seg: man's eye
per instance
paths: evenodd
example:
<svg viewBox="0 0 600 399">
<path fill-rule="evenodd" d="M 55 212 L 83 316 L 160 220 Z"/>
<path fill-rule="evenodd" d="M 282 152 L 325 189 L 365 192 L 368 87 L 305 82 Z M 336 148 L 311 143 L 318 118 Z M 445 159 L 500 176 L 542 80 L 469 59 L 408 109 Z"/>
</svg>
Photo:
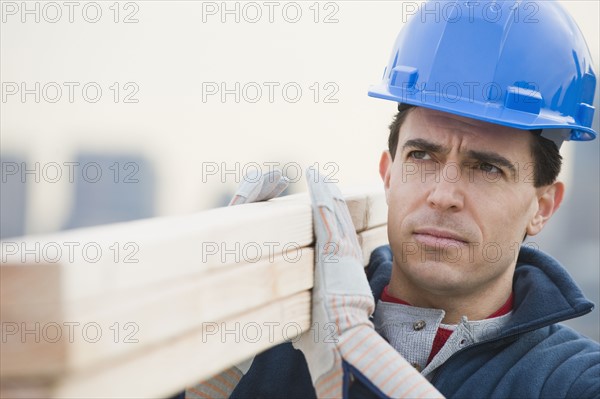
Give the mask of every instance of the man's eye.
<svg viewBox="0 0 600 399">
<path fill-rule="evenodd" d="M 421 160 L 427 160 L 432 159 L 426 151 L 411 151 L 408 155 L 409 159 L 410 158 Z"/>
<path fill-rule="evenodd" d="M 491 164 L 487 163 L 482 163 L 480 164 L 479 165 L 479 169 L 484 172 L 489 173 L 494 173 L 494 174 L 498 173 L 502 173 L 502 170 L 495 166 Z"/>
</svg>

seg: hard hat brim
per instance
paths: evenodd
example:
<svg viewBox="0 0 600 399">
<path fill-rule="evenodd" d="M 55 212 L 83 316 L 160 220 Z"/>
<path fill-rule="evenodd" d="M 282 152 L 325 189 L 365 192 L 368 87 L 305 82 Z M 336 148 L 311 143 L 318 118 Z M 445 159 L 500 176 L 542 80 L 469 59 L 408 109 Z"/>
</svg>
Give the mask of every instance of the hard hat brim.
<svg viewBox="0 0 600 399">
<path fill-rule="evenodd" d="M 387 84 L 384 82 L 370 87 L 368 93 L 370 97 L 382 99 L 419 106 L 483 121 L 524 130 L 545 129 L 571 129 L 568 139 L 576 141 L 587 141 L 594 140 L 598 135 L 592 128 L 576 124 L 572 117 L 567 117 L 556 114 L 551 114 L 544 109 L 539 114 L 535 114 L 506 108 L 496 103 L 491 102 L 487 103 L 466 100 L 461 98 L 443 98 L 427 99 L 423 92 L 400 91 L 396 93 L 391 93 Z"/>
</svg>

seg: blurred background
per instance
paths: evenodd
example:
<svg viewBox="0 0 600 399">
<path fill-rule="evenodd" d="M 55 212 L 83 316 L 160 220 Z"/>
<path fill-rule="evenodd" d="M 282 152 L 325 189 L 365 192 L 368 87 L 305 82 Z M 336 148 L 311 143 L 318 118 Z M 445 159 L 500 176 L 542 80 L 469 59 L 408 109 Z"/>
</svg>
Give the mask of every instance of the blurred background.
<svg viewBox="0 0 600 399">
<path fill-rule="evenodd" d="M 288 193 L 305 191 L 304 168 L 316 164 L 343 187 L 379 184 L 378 161 L 387 144 L 388 126 L 395 111 L 395 104 L 367 97 L 368 86 L 379 81 L 397 34 L 418 1 L 252 2 L 133 1 L 105 2 L 3 2 L 0 35 L 0 78 L 2 85 L 0 117 L 2 177 L 1 188 L 1 238 L 142 218 L 190 213 L 225 205 L 245 173 L 254 169 L 282 168 L 293 182 Z M 563 206 L 544 231 L 530 241 L 563 262 L 591 300 L 599 304 L 600 178 L 599 141 L 588 143 L 566 143 L 561 150 L 566 161 L 562 176 L 569 189 Z M 561 1 L 578 22 L 599 70 L 599 1 Z M 567 323 L 596 340 L 600 340 L 599 314 L 597 308 L 592 314 Z M 598 132 L 598 112 L 593 123 Z"/>
</svg>

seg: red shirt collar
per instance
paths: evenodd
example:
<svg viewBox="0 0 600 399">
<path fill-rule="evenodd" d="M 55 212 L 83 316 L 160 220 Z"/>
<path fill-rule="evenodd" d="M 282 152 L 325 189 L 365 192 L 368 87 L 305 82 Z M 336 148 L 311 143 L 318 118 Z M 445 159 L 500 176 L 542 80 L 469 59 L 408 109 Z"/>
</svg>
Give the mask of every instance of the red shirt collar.
<svg viewBox="0 0 600 399">
<path fill-rule="evenodd" d="M 501 316 L 509 313 L 512 309 L 514 300 L 512 291 L 508 299 L 500 308 L 486 318 L 492 318 Z M 385 302 L 395 303 L 400 304 L 411 306 L 411 304 L 401 299 L 394 297 L 389 294 L 388 290 L 389 284 L 384 289 L 380 299 Z"/>
</svg>

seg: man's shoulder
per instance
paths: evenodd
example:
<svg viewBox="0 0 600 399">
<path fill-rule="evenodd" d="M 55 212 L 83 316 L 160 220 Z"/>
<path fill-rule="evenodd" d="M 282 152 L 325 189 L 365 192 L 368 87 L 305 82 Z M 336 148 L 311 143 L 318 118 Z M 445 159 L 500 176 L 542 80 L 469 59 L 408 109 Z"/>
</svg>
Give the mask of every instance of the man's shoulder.
<svg viewBox="0 0 600 399">
<path fill-rule="evenodd" d="M 376 301 L 380 298 L 384 288 L 389 283 L 391 276 L 393 255 L 390 246 L 386 244 L 377 248 L 371 252 L 370 256 L 369 263 L 366 269 L 367 277 L 374 297 Z"/>
<path fill-rule="evenodd" d="M 525 349 L 533 356 L 546 356 L 554 360 L 555 365 L 567 363 L 575 362 L 581 365 L 585 363 L 591 366 L 595 363 L 600 365 L 600 343 L 574 330 L 571 327 L 558 323 L 531 332 L 522 334 L 515 343 L 525 347 Z"/>
<path fill-rule="evenodd" d="M 486 397 L 598 397 L 600 393 L 600 344 L 561 324 L 554 324 L 530 331 L 525 330 L 512 336 L 465 350 L 445 364 L 434 382 L 440 391 L 449 397 L 471 395 L 476 392 L 477 396 Z"/>
<path fill-rule="evenodd" d="M 560 397 L 600 397 L 600 344 L 589 338 L 562 324 L 554 324 L 547 327 L 523 335 L 515 344 L 522 347 L 515 351 L 519 358 L 516 362 L 517 369 L 524 371 L 527 379 L 534 379 L 542 382 L 539 392 L 541 396 L 554 395 Z"/>
<path fill-rule="evenodd" d="M 295 349 L 290 342 L 285 342 L 255 356 L 251 367 L 238 384 L 232 394 L 231 398 L 265 397 L 270 398 L 282 397 L 293 398 L 317 398 L 304 356 L 301 351 Z"/>
<path fill-rule="evenodd" d="M 552 353 L 552 357 L 557 358 L 556 364 L 567 364 L 576 363 L 580 366 L 586 364 L 589 366 L 596 366 L 600 367 L 600 343 L 590 338 L 585 336 L 568 326 L 559 323 L 551 325 L 545 329 L 539 331 L 544 335 L 543 339 L 536 343 L 536 350 L 545 354 Z"/>
</svg>

